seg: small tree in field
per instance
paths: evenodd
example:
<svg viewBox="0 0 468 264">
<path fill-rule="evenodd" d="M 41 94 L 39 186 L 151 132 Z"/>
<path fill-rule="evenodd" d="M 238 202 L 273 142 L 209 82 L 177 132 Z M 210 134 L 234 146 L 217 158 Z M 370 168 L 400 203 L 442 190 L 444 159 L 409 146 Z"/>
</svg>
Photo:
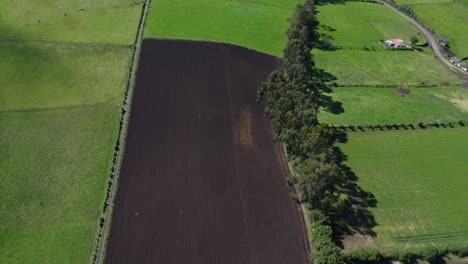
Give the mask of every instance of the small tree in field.
<svg viewBox="0 0 468 264">
<path fill-rule="evenodd" d="M 419 41 L 420 40 L 416 37 L 418 36 L 413 35 L 412 37 L 411 35 L 410 41 L 412 45 L 416 45 Z"/>
</svg>

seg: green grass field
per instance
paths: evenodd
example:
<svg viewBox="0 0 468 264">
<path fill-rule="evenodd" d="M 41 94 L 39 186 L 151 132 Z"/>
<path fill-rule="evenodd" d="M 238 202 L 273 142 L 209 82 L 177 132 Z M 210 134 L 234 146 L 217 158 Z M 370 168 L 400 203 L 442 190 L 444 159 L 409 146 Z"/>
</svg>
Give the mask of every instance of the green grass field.
<svg viewBox="0 0 468 264">
<path fill-rule="evenodd" d="M 93 42 L 121 44 L 133 44 L 137 33 L 135 28 L 139 21 L 144 1 L 134 0 L 102 0 L 98 1 L 88 0 L 73 1 L 69 0 L 17 0 L 13 1 L 5 0 L 0 0 L 0 5 L 2 12 L 0 19 L 0 40 L 11 39 L 44 40 L 70 42 Z"/>
<path fill-rule="evenodd" d="M 410 51 L 375 51 L 353 50 L 347 50 L 327 51 L 315 50 L 314 55 L 317 66 L 326 70 L 337 78 L 335 82 L 343 86 L 352 85 L 359 85 L 363 86 L 374 85 L 390 85 L 407 84 L 411 85 L 424 84 L 441 84 L 446 82 L 452 85 L 456 85 L 460 84 L 459 79 L 431 55 L 422 52 L 418 53 Z"/>
<path fill-rule="evenodd" d="M 378 225 L 373 229 L 377 234 L 376 238 L 360 240 L 359 244 L 352 237 L 344 243 L 349 247 L 366 245 L 375 246 L 383 250 L 410 250 L 420 247 L 437 246 L 468 245 L 468 193 L 468 169 L 467 165 L 468 149 L 468 127 L 462 128 L 432 129 L 408 131 L 388 131 L 380 132 L 348 133 L 349 141 L 341 146 L 342 150 L 348 155 L 348 163 L 359 178 L 358 182 L 364 190 L 372 192 L 377 200 L 377 207 L 371 209 Z"/>
<path fill-rule="evenodd" d="M 128 70 L 133 48 L 128 46 L 112 45 L 96 45 L 64 44 L 17 41 L 10 42 L 0 41 L 0 72 L 0 85 L 2 93 L 0 100 L 0 110 L 17 110 L 59 107 L 75 105 L 90 105 L 109 101 L 121 103 L 122 99 L 123 85 L 128 80 Z"/>
<path fill-rule="evenodd" d="M 448 3 L 428 3 L 415 5 L 414 10 L 419 17 L 423 19 L 425 24 L 436 32 L 437 35 L 446 37 L 449 41 L 451 50 L 459 57 L 463 58 L 468 56 L 468 2 L 464 4 L 456 2 L 452 2 Z"/>
<path fill-rule="evenodd" d="M 380 124 L 407 123 L 430 122 L 457 122 L 461 120 L 468 121 L 468 89 L 460 87 L 411 88 L 410 93 L 404 97 L 397 94 L 396 88 L 341 87 L 334 89 L 330 95 L 337 101 L 343 103 L 344 112 L 340 114 L 332 114 L 328 112 L 322 111 L 320 117 L 321 120 L 328 123 L 340 125 L 357 125 Z"/>
<path fill-rule="evenodd" d="M 321 32 L 331 36 L 335 45 L 341 46 L 342 49 L 334 51 L 321 51 L 317 50 L 314 52 L 317 65 L 334 75 L 338 78 L 337 83 L 344 85 L 356 84 L 360 85 L 391 84 L 407 84 L 426 83 L 439 84 L 445 82 L 453 84 L 459 84 L 457 77 L 436 60 L 431 52 L 425 48 L 422 52 L 402 51 L 386 51 L 377 41 L 392 38 L 400 38 L 406 41 L 413 35 L 417 35 L 422 44 L 426 41 L 422 35 L 418 35 L 418 31 L 404 19 L 383 5 L 358 2 L 348 2 L 344 4 L 333 4 L 321 5 L 318 9 L 319 13 L 318 17 L 321 24 Z M 376 51 L 365 51 L 364 46 L 369 48 L 374 47 Z"/>
<path fill-rule="evenodd" d="M 343 48 L 361 49 L 365 45 L 369 46 L 373 44 L 377 48 L 381 46 L 376 42 L 383 39 L 392 39 L 397 38 L 402 39 L 406 42 L 410 42 L 410 36 L 417 35 L 421 43 L 427 42 L 423 35 L 418 35 L 420 32 L 403 18 L 382 5 L 377 4 L 353 2 L 349 2 L 344 4 L 331 4 L 319 6 L 318 11 L 319 11 L 318 18 L 322 25 L 321 32 L 331 36 L 334 40 L 334 43 L 339 45 Z M 330 27 L 336 31 L 328 30 L 323 26 Z"/>
<path fill-rule="evenodd" d="M 38 1 L 0 1 L 1 10 L 0 25 L 0 97 L 0 186 L 0 263 L 87 263 L 90 259 L 98 225 L 98 219 L 103 207 L 118 128 L 124 92 L 127 84 L 130 63 L 141 10 L 142 3 L 129 0 L 81 1 L 42 0 Z"/>
<path fill-rule="evenodd" d="M 28 112 L 0 113 L 0 133 L 1 137 L 0 166 L 0 199 L 2 203 L 0 210 L 0 263 L 88 263 L 99 215 L 104 202 L 120 112 L 118 105 L 108 105 Z"/>
<path fill-rule="evenodd" d="M 303 2 L 299 0 L 235 0 L 231 1 L 225 0 L 203 0 L 199 1 L 187 0 L 161 0 L 152 2 L 145 29 L 145 37 L 190 39 L 225 42 L 247 47 L 271 54 L 279 56 L 286 42 L 285 32 L 289 24 L 287 20 L 291 15 L 296 4 Z"/>
</svg>

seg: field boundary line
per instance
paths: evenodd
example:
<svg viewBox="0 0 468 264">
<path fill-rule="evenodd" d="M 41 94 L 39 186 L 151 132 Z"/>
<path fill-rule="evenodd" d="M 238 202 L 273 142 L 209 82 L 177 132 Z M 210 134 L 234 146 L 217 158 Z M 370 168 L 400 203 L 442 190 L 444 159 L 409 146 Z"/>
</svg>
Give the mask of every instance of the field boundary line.
<svg viewBox="0 0 468 264">
<path fill-rule="evenodd" d="M 122 108 L 122 113 L 120 121 L 120 126 L 114 154 L 114 161 L 111 172 L 111 178 L 109 182 L 108 196 L 105 205 L 107 204 L 107 209 L 100 220 L 98 230 L 95 235 L 96 244 L 91 255 L 91 263 L 103 263 L 105 258 L 105 253 L 111 225 L 111 219 L 113 210 L 113 206 L 118 187 L 118 181 L 123 160 L 126 140 L 131 111 L 131 106 L 134 92 L 135 82 L 139 60 L 141 50 L 143 33 L 147 14 L 151 0 L 145 0 L 142 10 L 138 32 L 135 43 L 135 48 L 129 76 L 127 90 Z"/>
<path fill-rule="evenodd" d="M 103 42 L 83 42 L 63 41 L 45 40 L 37 39 L 0 39 L 0 43 L 7 42 L 21 42 L 26 43 L 30 42 L 32 43 L 53 44 L 65 45 L 76 46 L 110 46 L 127 47 L 131 47 L 135 45 L 133 44 L 122 44 Z"/>
<path fill-rule="evenodd" d="M 42 112 L 58 110 L 72 109 L 87 108 L 88 108 L 106 105 L 119 107 L 111 102 L 114 98 L 110 99 L 112 100 L 106 100 L 101 102 L 97 102 L 93 104 L 87 104 L 69 105 L 65 106 L 47 107 L 30 108 L 8 109 L 0 109 L 0 114 L 13 113 L 35 112 Z"/>
</svg>

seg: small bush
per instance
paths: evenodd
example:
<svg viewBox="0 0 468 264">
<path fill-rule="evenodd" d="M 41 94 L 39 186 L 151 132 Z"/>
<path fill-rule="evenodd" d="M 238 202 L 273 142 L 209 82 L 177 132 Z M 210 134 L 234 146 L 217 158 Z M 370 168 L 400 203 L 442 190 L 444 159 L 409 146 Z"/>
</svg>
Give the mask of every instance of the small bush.
<svg viewBox="0 0 468 264">
<path fill-rule="evenodd" d="M 416 261 L 417 259 L 417 255 L 415 253 L 411 252 L 399 252 L 395 254 L 397 255 L 396 256 L 397 260 L 406 264 L 412 263 Z"/>
<path fill-rule="evenodd" d="M 468 257 L 468 247 L 456 247 L 454 248 L 449 248 L 448 251 L 453 254 L 461 258 Z"/>
<path fill-rule="evenodd" d="M 351 264 L 376 264 L 380 263 L 383 259 L 382 255 L 377 249 L 373 248 L 360 248 L 355 250 L 354 250 L 346 254 L 345 259 L 346 259 L 346 263 Z"/>
</svg>

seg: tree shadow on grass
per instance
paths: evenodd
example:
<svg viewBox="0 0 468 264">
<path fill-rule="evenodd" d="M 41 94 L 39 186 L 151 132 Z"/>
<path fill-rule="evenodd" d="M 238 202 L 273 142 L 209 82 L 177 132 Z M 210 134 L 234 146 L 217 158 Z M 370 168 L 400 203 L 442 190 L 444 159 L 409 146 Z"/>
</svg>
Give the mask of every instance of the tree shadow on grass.
<svg viewBox="0 0 468 264">
<path fill-rule="evenodd" d="M 319 80 L 320 88 L 322 92 L 320 100 L 322 109 L 330 113 L 335 114 L 339 114 L 344 113 L 344 109 L 341 102 L 333 100 L 332 96 L 327 94 L 333 93 L 333 91 L 328 84 L 338 79 L 332 74 L 322 69 L 316 68 L 314 74 L 315 78 Z"/>
<path fill-rule="evenodd" d="M 375 197 L 372 193 L 365 190 L 358 184 L 358 178 L 351 168 L 344 163 L 348 160 L 347 155 L 342 152 L 340 148 L 335 144 L 333 148 L 334 156 L 339 167 L 343 174 L 343 180 L 339 187 L 340 188 L 340 192 L 344 198 L 340 205 L 332 209 L 334 211 L 330 214 L 333 224 L 333 228 L 336 241 L 340 241 L 346 236 L 357 234 L 375 237 L 376 233 L 372 230 L 377 224 L 375 219 L 370 210 L 370 208 L 376 207 L 377 201 Z M 347 135 L 343 132 L 337 132 L 335 138 L 335 143 L 347 143 Z"/>
</svg>

